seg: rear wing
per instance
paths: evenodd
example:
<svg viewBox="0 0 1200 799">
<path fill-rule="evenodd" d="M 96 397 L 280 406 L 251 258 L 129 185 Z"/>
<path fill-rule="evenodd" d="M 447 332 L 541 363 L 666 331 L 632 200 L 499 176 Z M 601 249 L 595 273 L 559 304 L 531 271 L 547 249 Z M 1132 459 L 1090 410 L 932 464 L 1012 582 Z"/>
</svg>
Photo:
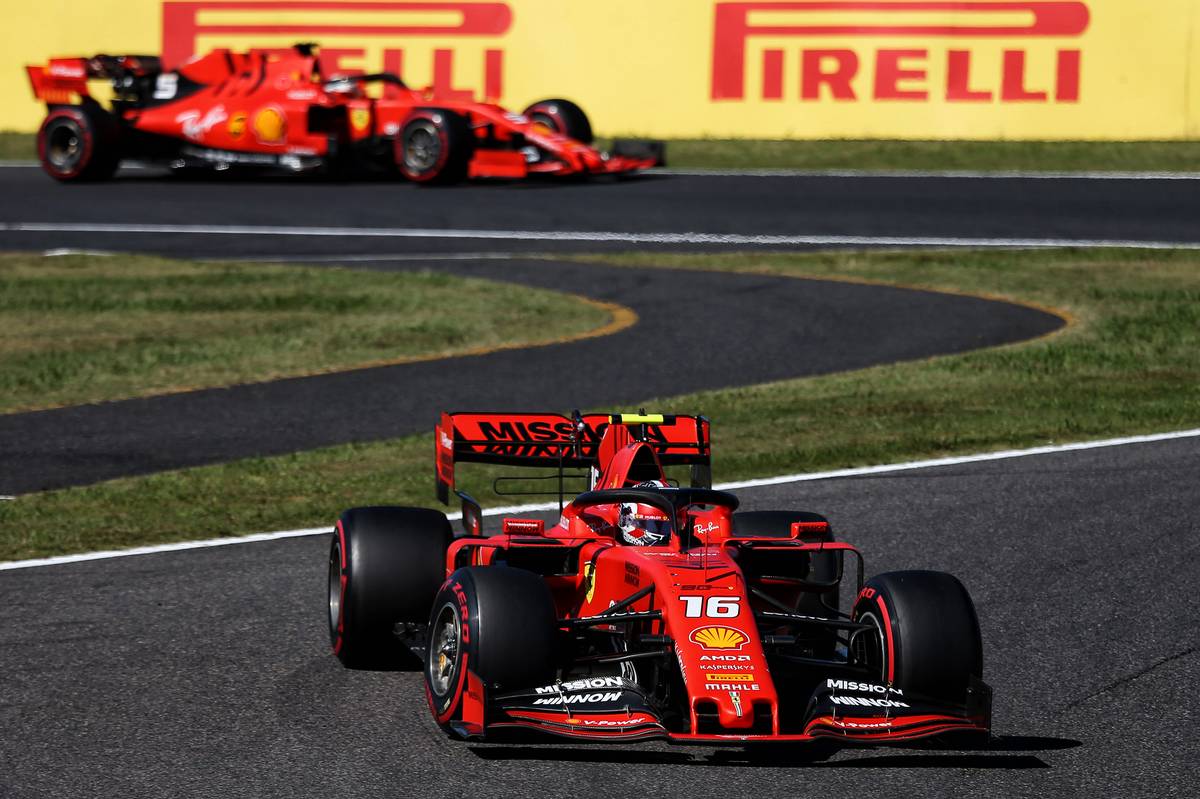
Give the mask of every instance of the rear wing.
<svg viewBox="0 0 1200 799">
<path fill-rule="evenodd" d="M 89 95 L 87 81 L 91 79 L 113 79 L 153 75 L 161 71 L 161 62 L 157 56 L 141 55 L 110 56 L 102 54 L 90 57 L 53 58 L 45 65 L 27 65 L 26 70 L 35 98 L 49 104 L 78 104 Z"/>
<path fill-rule="evenodd" d="M 435 464 L 437 497 L 445 504 L 454 488 L 456 462 L 471 462 L 540 467 L 567 468 L 600 466 L 601 449 L 600 444 L 609 425 L 625 425 L 637 439 L 651 445 L 663 465 L 690 465 L 707 474 L 711 464 L 709 421 L 702 416 L 651 414 L 581 414 L 577 411 L 571 416 L 552 413 L 444 413 L 435 429 Z"/>
</svg>

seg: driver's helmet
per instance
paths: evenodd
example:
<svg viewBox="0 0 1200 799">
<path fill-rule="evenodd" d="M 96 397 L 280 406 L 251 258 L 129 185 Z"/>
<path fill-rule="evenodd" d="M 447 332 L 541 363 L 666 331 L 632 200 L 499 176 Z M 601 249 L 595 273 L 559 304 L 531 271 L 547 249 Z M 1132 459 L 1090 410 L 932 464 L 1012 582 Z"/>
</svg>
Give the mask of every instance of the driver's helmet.
<svg viewBox="0 0 1200 799">
<path fill-rule="evenodd" d="M 654 506 L 638 503 L 622 503 L 619 507 L 617 526 L 623 541 L 628 544 L 639 546 L 654 546 L 668 543 L 673 529 L 670 517 Z M 667 488 L 667 484 L 659 479 L 637 483 L 634 488 Z"/>
</svg>

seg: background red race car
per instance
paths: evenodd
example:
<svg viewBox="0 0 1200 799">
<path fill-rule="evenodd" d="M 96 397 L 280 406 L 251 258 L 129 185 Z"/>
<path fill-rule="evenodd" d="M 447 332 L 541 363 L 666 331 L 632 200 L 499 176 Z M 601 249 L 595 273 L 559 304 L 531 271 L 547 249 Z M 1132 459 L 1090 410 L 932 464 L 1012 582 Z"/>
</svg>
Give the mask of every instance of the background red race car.
<svg viewBox="0 0 1200 799">
<path fill-rule="evenodd" d="M 562 510 L 550 528 L 542 519 L 506 518 L 498 535 L 483 536 L 479 506 L 462 491 L 464 534 L 454 535 L 445 514 L 424 508 L 370 507 L 350 509 L 337 521 L 328 570 L 328 622 L 334 654 L 348 666 L 400 665 L 415 652 L 424 666 L 427 702 L 438 724 L 450 735 L 475 740 L 526 730 L 594 740 L 664 739 L 679 743 L 803 742 L 821 738 L 883 745 L 950 733 L 988 734 L 992 691 L 983 681 L 980 631 L 971 599 L 959 580 L 942 572 L 902 570 L 863 580 L 862 557 L 851 545 L 835 541 L 826 517 L 807 511 L 737 512 L 738 498 L 710 487 L 709 421 L 695 416 L 576 414 L 572 417 L 555 414 L 445 414 L 435 431 L 437 487 L 443 502 L 453 489 L 457 461 L 552 467 Z M 670 484 L 663 466 L 691 466 L 690 488 Z M 586 490 L 564 505 L 564 485 L 582 476 Z M 843 581 L 850 611 L 843 611 Z"/>
<path fill-rule="evenodd" d="M 435 96 L 431 89 L 412 90 L 393 73 L 323 77 L 315 45 L 299 44 L 289 50 L 236 53 L 221 48 L 167 72 L 156 56 L 105 56 L 52 59 L 48 65 L 26 67 L 36 97 L 49 105 L 37 138 L 39 158 L 46 172 L 61 181 L 100 180 L 111 177 L 123 159 L 187 168 L 272 167 L 295 171 L 323 168 L 336 171 L 377 170 L 395 171 L 417 183 L 451 183 L 474 177 L 521 178 L 535 174 L 558 175 L 624 174 L 664 163 L 662 142 L 617 141 L 611 154 L 595 149 L 590 122 L 578 105 L 562 99 L 544 100 L 516 115 L 495 104 Z M 88 79 L 110 79 L 114 91 L 110 109 L 88 94 Z"/>
</svg>

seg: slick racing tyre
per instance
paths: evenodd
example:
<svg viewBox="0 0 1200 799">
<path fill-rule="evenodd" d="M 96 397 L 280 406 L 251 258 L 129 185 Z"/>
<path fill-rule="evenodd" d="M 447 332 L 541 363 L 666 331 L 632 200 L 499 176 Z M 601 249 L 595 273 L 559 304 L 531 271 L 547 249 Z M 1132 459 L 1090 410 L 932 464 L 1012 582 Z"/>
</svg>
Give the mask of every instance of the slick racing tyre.
<svg viewBox="0 0 1200 799">
<path fill-rule="evenodd" d="M 877 631 L 855 635 L 851 652 L 855 661 L 870 668 L 881 683 L 953 704 L 964 703 L 971 679 L 982 677 L 982 650 L 980 630 L 973 603 L 961 582 L 950 574 L 931 571 L 899 571 L 878 575 L 867 581 L 855 604 L 852 615 L 853 620 L 873 625 Z"/>
<path fill-rule="evenodd" d="M 469 670 L 482 681 L 485 690 L 510 690 L 549 684 L 555 676 L 555 647 L 557 616 L 550 592 L 541 576 L 524 570 L 503 566 L 465 567 L 453 573 L 439 591 L 430 619 L 425 675 L 429 704 L 437 723 L 450 733 L 453 722 L 461 720 Z"/>
<path fill-rule="evenodd" d="M 743 511 L 732 513 L 732 529 L 735 536 L 789 537 L 792 523 L 801 522 L 816 522 L 828 524 L 827 518 L 817 513 L 802 511 Z M 797 611 L 809 615 L 828 616 L 840 606 L 837 587 L 821 594 L 809 593 L 802 596 Z M 830 582 L 837 578 L 840 566 L 841 552 L 831 552 L 811 555 L 811 567 L 807 579 L 816 582 Z M 822 532 L 802 535 L 802 540 L 809 542 L 834 541 L 832 530 L 828 528 Z"/>
<path fill-rule="evenodd" d="M 426 185 L 455 183 L 466 179 L 474 150 L 474 136 L 466 118 L 456 113 L 436 108 L 418 108 L 411 113 L 405 122 L 395 143 L 395 160 L 402 175 L 412 181 Z"/>
<path fill-rule="evenodd" d="M 591 126 L 587 116 L 579 106 L 570 101 L 562 99 L 548 99 L 537 102 L 525 109 L 524 115 L 534 122 L 539 123 L 553 131 L 586 144 L 591 144 L 594 138 Z"/>
<path fill-rule="evenodd" d="M 338 521 L 332 538 L 328 568 L 328 622 L 332 651 L 347 667 L 382 668 L 399 666 L 412 657 L 393 633 L 397 621 L 423 624 L 444 577 L 446 553 L 453 536 L 446 515 L 430 509 L 398 507 L 361 507 L 346 511 Z"/>
<path fill-rule="evenodd" d="M 54 107 L 42 123 L 37 135 L 38 158 L 44 171 L 57 180 L 65 182 L 101 181 L 112 177 L 119 165 L 119 131 L 116 122 L 111 115 L 96 105 Z"/>
</svg>

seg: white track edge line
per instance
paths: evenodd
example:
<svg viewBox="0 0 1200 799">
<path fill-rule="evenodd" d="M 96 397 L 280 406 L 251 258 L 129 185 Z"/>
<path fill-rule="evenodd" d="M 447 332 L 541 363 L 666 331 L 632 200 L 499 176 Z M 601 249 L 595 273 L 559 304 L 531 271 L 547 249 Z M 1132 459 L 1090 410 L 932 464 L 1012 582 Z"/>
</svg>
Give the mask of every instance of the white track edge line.
<svg viewBox="0 0 1200 799">
<path fill-rule="evenodd" d="M 811 473 L 794 474 L 717 484 L 714 489 L 729 490 L 850 477 L 854 477 L 1058 453 L 1200 437 L 1200 428 L 1177 431 L 994 452 Z M 331 527 L 326 526 L 210 539 L 8 562 L 0 562 L 0 571 L 32 568 L 90 561 L 242 544 L 327 534 L 331 531 Z M 557 502 L 542 503 L 488 508 L 482 512 L 486 516 L 554 510 L 559 506 Z M 447 518 L 454 520 L 461 519 L 461 513 L 450 513 Z"/>
<path fill-rule="evenodd" d="M 931 237 L 824 235 L 739 234 L 694 232 L 658 232 L 628 233 L 613 231 L 581 231 L 406 228 L 316 227 L 253 225 L 200 225 L 176 224 L 0 222 L 0 232 L 112 233 L 122 234 L 224 235 L 323 237 L 580 242 L 611 242 L 633 244 L 688 244 L 772 246 L 881 246 L 1018 248 L 1088 247 L 1150 249 L 1200 249 L 1200 241 L 1182 242 L 1110 239 Z"/>
</svg>

